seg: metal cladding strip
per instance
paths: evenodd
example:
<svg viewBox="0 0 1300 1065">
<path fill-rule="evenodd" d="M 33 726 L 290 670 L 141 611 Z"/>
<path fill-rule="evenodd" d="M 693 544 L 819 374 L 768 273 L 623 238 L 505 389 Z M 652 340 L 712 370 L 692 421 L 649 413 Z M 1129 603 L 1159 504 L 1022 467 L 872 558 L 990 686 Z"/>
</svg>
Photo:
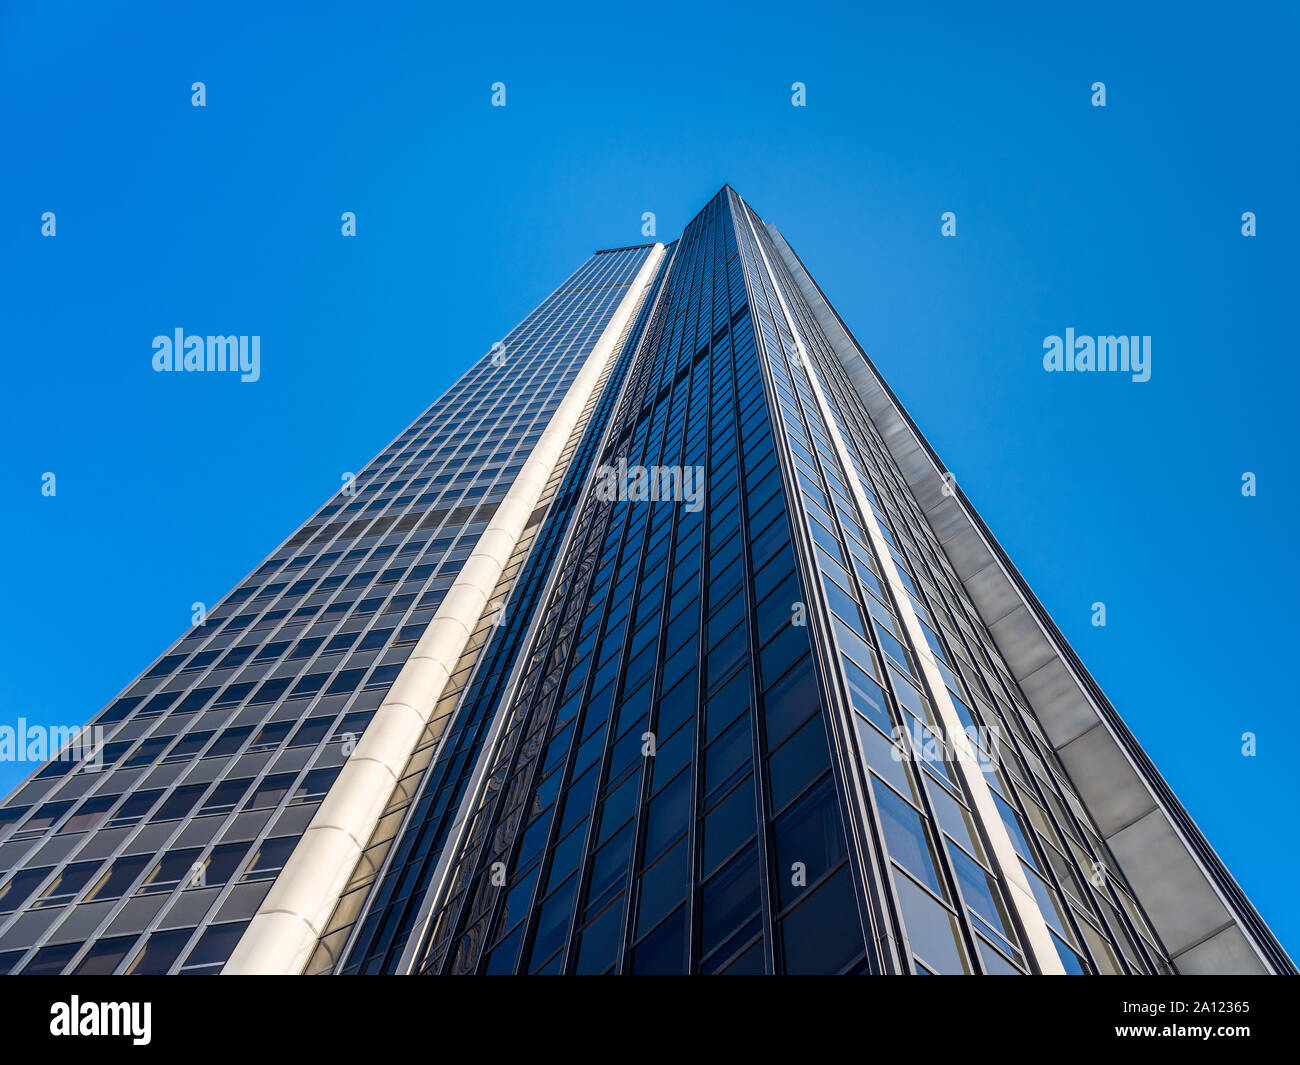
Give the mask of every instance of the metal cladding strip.
<svg viewBox="0 0 1300 1065">
<path fill-rule="evenodd" d="M 753 222 L 747 213 L 746 219 L 809 381 L 828 433 L 865 522 L 869 536 L 928 687 L 967 790 L 985 830 L 996 867 L 1006 885 L 1028 948 L 1040 973 L 1063 976 L 1065 971 L 1049 930 L 992 795 L 933 656 L 863 489 L 817 376 Z"/>
<path fill-rule="evenodd" d="M 610 359 L 617 355 L 617 342 L 652 278 L 665 249 L 656 244 L 622 299 L 581 369 L 364 733 L 224 967 L 223 974 L 298 974 L 304 968 L 434 709 L 459 658 L 558 461 L 577 422 Z"/>
<path fill-rule="evenodd" d="M 441 855 L 430 880 L 407 942 L 396 968 L 398 974 L 418 974 L 426 951 L 433 921 L 444 901 L 455 864 L 482 799 L 518 688 L 552 595 L 580 522 L 582 502 L 587 499 L 598 477 L 599 462 L 594 460 L 574 506 L 573 517 L 555 553 L 555 561 L 537 599 L 534 615 L 519 645 L 524 652 L 517 655 L 508 680 L 499 698 L 495 716 L 443 846 Z M 598 457 L 603 453 L 616 425 L 616 415 L 631 384 L 636 361 L 634 357 L 624 374 L 619 394 L 594 455 Z M 675 259 L 669 258 L 666 275 L 648 315 L 642 343 L 666 290 Z M 655 254 L 656 273 L 663 250 L 657 246 Z"/>
</svg>

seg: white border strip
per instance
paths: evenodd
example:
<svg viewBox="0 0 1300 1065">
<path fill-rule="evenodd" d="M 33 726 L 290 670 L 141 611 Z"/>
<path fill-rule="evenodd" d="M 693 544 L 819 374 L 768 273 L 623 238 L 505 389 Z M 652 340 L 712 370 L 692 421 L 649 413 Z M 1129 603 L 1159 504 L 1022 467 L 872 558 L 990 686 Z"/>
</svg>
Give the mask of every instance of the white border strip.
<svg viewBox="0 0 1300 1065">
<path fill-rule="evenodd" d="M 830 439 L 845 473 L 885 576 L 930 691 L 947 739 L 956 754 L 958 769 L 987 835 L 996 868 L 1004 881 L 1027 942 L 1025 946 L 1042 974 L 1063 975 L 1065 971 L 1049 931 L 962 724 L 954 706 L 886 544 L 816 374 L 752 220 L 747 211 L 746 220 L 802 362 Z"/>
<path fill-rule="evenodd" d="M 583 366 L 438 609 L 222 971 L 226 974 L 297 974 L 305 967 L 446 685 L 594 389 L 617 350 L 617 343 L 652 279 L 665 249 L 657 243 L 642 265 Z"/>
<path fill-rule="evenodd" d="M 518 655 L 499 700 L 495 716 L 472 775 L 443 846 L 441 855 L 396 968 L 398 974 L 416 974 L 422 961 L 431 922 L 444 901 L 450 877 L 482 800 L 486 784 L 497 759 L 499 746 L 523 675 L 558 579 L 578 527 L 582 502 L 588 499 L 598 475 L 598 463 L 593 462 L 575 505 L 574 516 L 555 554 L 555 561 L 539 595 L 534 616 L 520 643 L 521 648 L 529 652 Z M 616 415 L 632 379 L 632 365 L 629 365 L 613 408 Z M 603 453 L 615 424 L 612 416 L 594 453 L 598 456 Z M 657 298 L 661 299 L 669 281 L 666 277 Z M 647 319 L 647 332 L 655 312 L 653 307 Z"/>
</svg>

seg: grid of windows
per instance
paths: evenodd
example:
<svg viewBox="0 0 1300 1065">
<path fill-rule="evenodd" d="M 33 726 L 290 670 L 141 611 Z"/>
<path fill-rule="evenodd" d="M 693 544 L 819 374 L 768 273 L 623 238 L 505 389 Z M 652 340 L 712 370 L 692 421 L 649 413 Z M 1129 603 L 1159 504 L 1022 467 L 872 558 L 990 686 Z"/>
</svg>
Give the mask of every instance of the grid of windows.
<svg viewBox="0 0 1300 1065">
<path fill-rule="evenodd" d="M 1033 973 L 1058 960 L 1068 973 L 1167 973 L 1170 962 L 801 289 L 808 277 L 733 190 L 724 187 L 668 249 L 569 439 L 306 967 L 309 973 Z M 93 772 L 72 761 L 49 761 L 0 806 L 0 973 L 217 972 L 225 962 L 649 254 L 644 246 L 597 253 L 255 571 L 95 719 L 108 735 Z M 595 490 L 595 468 L 703 470 L 702 508 L 681 499 L 608 499 Z M 1007 885 L 1023 876 L 1044 924 Z"/>
<path fill-rule="evenodd" d="M 437 909 L 422 967 L 427 972 L 684 972 L 837 971 L 871 967 L 841 793 L 836 783 L 809 634 L 793 614 L 800 583 L 727 196 L 722 194 L 687 228 L 675 252 L 663 302 L 640 353 L 603 461 L 648 466 L 704 466 L 707 505 L 696 513 L 678 503 L 584 501 L 578 528 L 495 754 L 492 772 Z"/>
<path fill-rule="evenodd" d="M 884 828 L 906 924 L 951 928 L 951 936 L 928 931 L 920 940 L 944 959 L 922 956 L 912 935 L 913 962 L 935 971 L 1008 971 L 1024 969 L 1003 891 L 984 853 L 966 795 L 952 770 L 949 743 L 935 719 L 916 657 L 891 603 L 863 526 L 869 520 L 879 529 L 952 701 L 972 740 L 983 744 L 984 775 L 1067 972 L 1148 973 L 1167 968 L 1167 960 L 1020 692 L 846 375 L 761 222 L 742 204 L 752 225 L 741 229 L 761 241 L 813 365 L 805 368 L 797 357 L 765 269 L 758 269 L 757 250 L 749 260 L 751 285 L 770 299 L 763 319 L 765 346 L 784 363 L 787 385 L 782 404 L 801 497 L 835 630 L 872 792 L 884 823 L 888 806 L 901 810 Z M 807 370 L 815 372 L 872 514 L 859 513 L 809 394 Z M 899 736 L 910 757 L 894 758 Z"/>
<path fill-rule="evenodd" d="M 419 743 L 306 971 L 313 972 L 369 973 L 391 971 L 400 957 L 455 814 L 493 720 L 492 716 L 519 650 L 541 589 L 549 574 L 620 385 L 630 363 L 663 274 L 663 262 L 657 278 L 643 298 L 640 310 L 619 339 L 619 353 L 598 383 L 518 545 Z"/>
<path fill-rule="evenodd" d="M 107 735 L 93 772 L 72 760 L 51 760 L 8 798 L 0 818 L 0 972 L 208 972 L 220 969 L 444 595 L 649 253 L 638 247 L 595 255 L 376 458 L 247 579 L 93 720 Z"/>
<path fill-rule="evenodd" d="M 490 773 L 481 794 L 470 796 L 465 839 L 439 882 L 419 968 L 426 972 L 1031 972 L 1037 969 L 964 781 L 900 611 L 917 620 L 951 701 L 979 755 L 989 789 L 1067 972 L 1160 972 L 1168 962 L 901 476 L 759 220 L 726 189 L 685 231 L 672 259 L 664 299 L 633 367 L 604 461 L 706 467 L 708 504 L 701 515 L 667 504 L 586 501 L 498 744 L 483 756 Z M 853 468 L 846 469 L 811 387 L 813 371 Z M 907 601 L 891 590 L 867 527 L 877 530 Z M 777 283 L 813 362 L 801 359 L 773 284 Z"/>
</svg>

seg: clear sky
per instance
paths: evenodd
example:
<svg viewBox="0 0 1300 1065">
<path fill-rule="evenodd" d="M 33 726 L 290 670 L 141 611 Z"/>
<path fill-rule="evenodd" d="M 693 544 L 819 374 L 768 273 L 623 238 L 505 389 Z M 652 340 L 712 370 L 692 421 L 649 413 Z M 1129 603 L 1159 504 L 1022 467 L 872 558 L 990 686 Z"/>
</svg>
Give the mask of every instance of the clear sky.
<svg viewBox="0 0 1300 1065">
<path fill-rule="evenodd" d="M 904 18 L 849 3 L 748 5 L 714 15 L 708 5 L 411 5 L 215 4 L 0 4 L 0 313 L 5 377 L 0 396 L 0 548 L 9 563 L 0 590 L 0 722 L 83 723 L 187 627 L 193 601 L 215 602 L 596 248 L 640 243 L 643 211 L 670 240 L 725 181 L 783 230 L 1207 836 L 1293 955 L 1300 954 L 1297 760 L 1287 747 L 1296 710 L 1296 480 L 1297 8 L 1237 3 L 1216 15 L 1181 6 L 1078 4 L 1078 14 L 960 4 Z M 153 373 L 151 338 L 174 331 L 261 336 L 261 379 Z M 1151 335 L 1152 379 L 1043 372 L 1043 338 L 1069 328 L 1081 335 Z M 0 762 L 0 794 L 31 767 Z M 342 212 L 356 212 L 357 237 L 340 236 Z M 956 213 L 956 237 L 940 236 L 944 211 Z M 1242 496 L 1242 473 L 1257 474 L 1258 495 Z M 1244 211 L 1256 213 L 1257 237 L 1241 235 Z M 206 83 L 206 107 L 191 106 L 193 82 Z M 805 83 L 807 107 L 791 106 L 793 82 Z M 1106 83 L 1106 107 L 1090 105 L 1095 81 Z M 45 211 L 56 213 L 56 236 L 40 235 Z M 1091 625 L 1094 602 L 1106 603 L 1106 627 Z M 506 107 L 490 106 L 496 81 L 506 84 Z M 56 473 L 56 496 L 41 495 L 44 472 Z"/>
</svg>

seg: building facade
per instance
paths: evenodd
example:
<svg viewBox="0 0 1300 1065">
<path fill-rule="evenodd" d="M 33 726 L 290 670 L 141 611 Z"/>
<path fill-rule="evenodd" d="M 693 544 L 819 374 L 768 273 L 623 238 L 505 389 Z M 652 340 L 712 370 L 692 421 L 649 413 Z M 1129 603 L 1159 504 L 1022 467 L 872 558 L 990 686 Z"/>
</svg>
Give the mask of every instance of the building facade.
<svg viewBox="0 0 1300 1065">
<path fill-rule="evenodd" d="M 0 806 L 0 973 L 1266 973 L 1295 969 L 782 236 L 725 186 L 673 243 L 598 252 L 93 721 L 104 743 L 83 760 L 51 759 Z"/>
</svg>

